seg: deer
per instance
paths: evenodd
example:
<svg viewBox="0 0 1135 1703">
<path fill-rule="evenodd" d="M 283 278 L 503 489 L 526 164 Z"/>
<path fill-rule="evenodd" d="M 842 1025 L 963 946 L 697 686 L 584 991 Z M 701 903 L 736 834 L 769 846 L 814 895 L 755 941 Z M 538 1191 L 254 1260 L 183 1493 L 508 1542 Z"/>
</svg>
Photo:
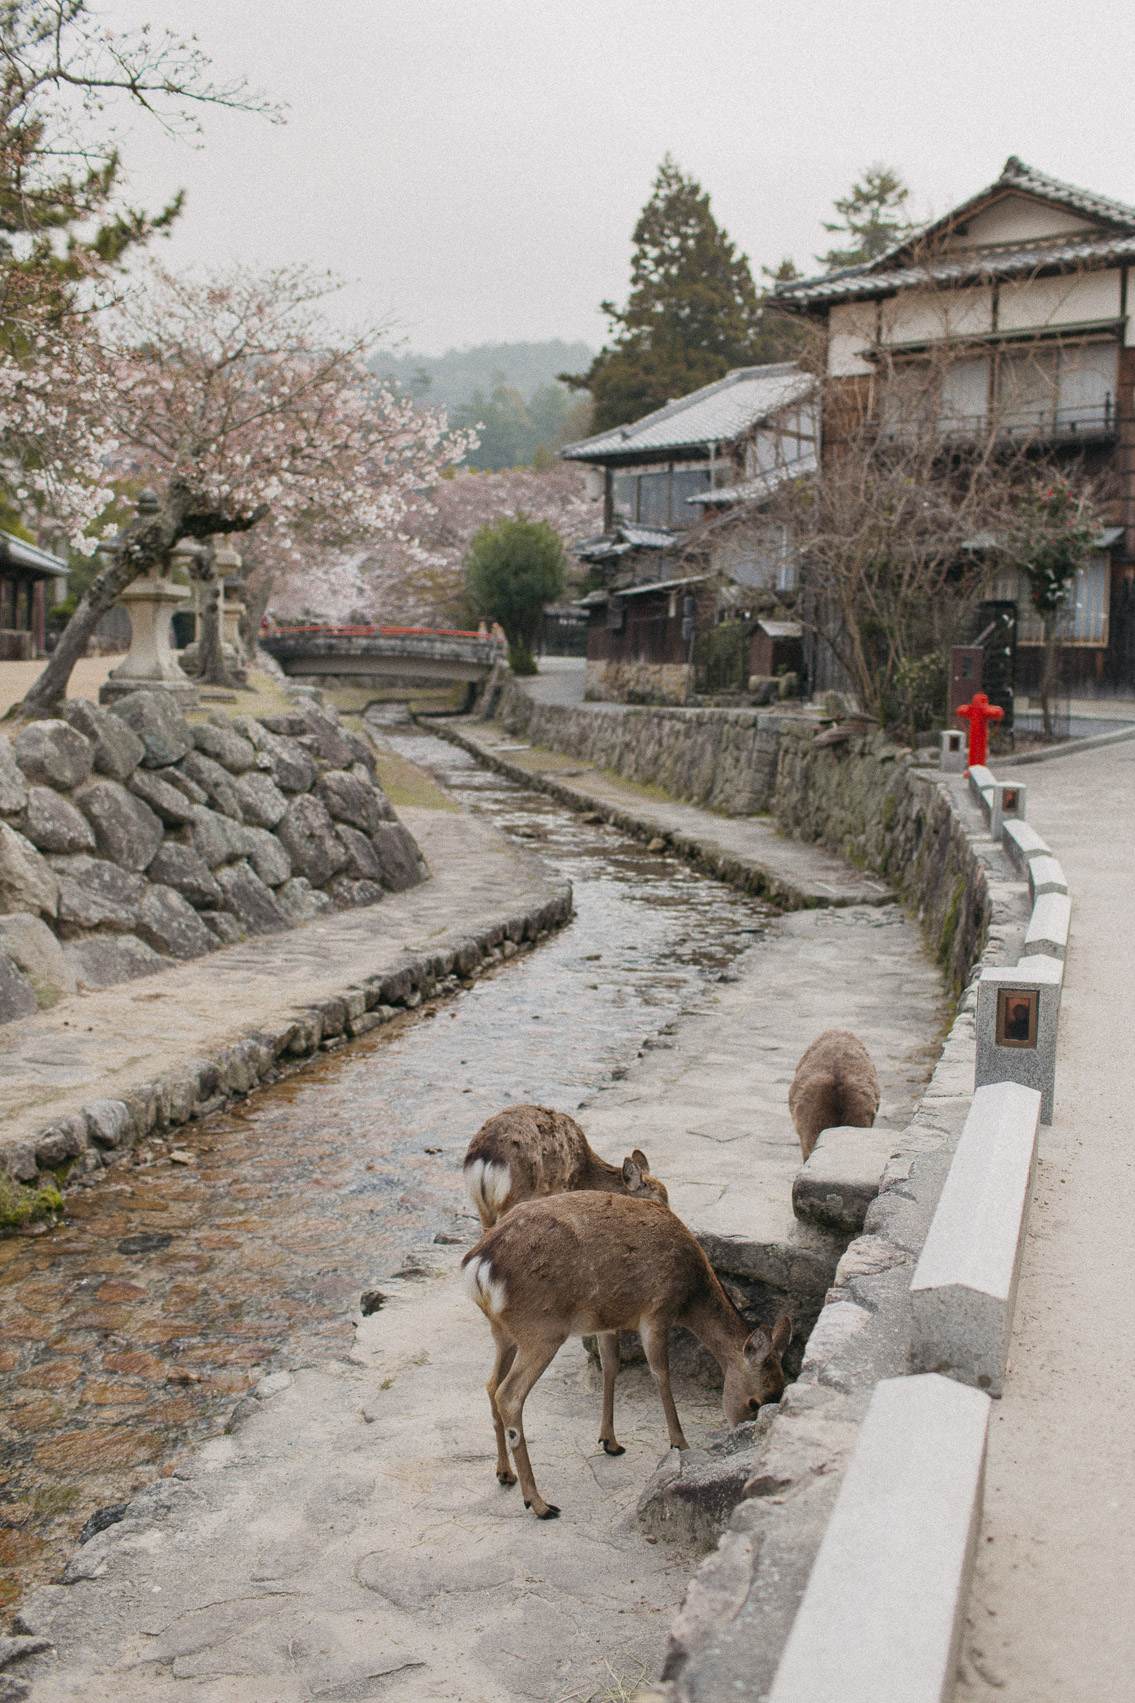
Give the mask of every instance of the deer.
<svg viewBox="0 0 1135 1703">
<path fill-rule="evenodd" d="M 782 1314 L 771 1332 L 750 1326 L 726 1294 L 697 1240 L 663 1202 L 648 1198 L 580 1190 L 517 1203 L 486 1232 L 462 1260 L 466 1292 L 490 1321 L 496 1356 L 487 1386 L 497 1446 L 496 1478 L 503 1487 L 520 1481 L 525 1505 L 546 1521 L 560 1514 L 537 1490 L 523 1430 L 523 1408 L 527 1396 L 569 1335 L 598 1334 L 604 1383 L 600 1443 L 607 1454 L 623 1454 L 614 1431 L 614 1393 L 620 1329 L 638 1329 L 665 1415 L 671 1448 L 688 1448 L 673 1399 L 669 1371 L 669 1340 L 675 1325 L 689 1330 L 715 1356 L 724 1373 L 723 1410 L 732 1427 L 755 1417 L 764 1403 L 779 1401 L 786 1382 L 781 1358 L 791 1340 L 792 1319 Z"/>
<path fill-rule="evenodd" d="M 618 1167 L 607 1163 L 593 1151 L 580 1125 L 569 1115 L 536 1105 L 510 1107 L 489 1119 L 472 1139 L 464 1161 L 465 1186 L 476 1209 L 484 1232 L 520 1201 L 571 1191 L 594 1190 L 652 1198 L 667 1204 L 667 1191 L 662 1183 L 650 1175 L 648 1159 L 638 1147 Z"/>
<path fill-rule="evenodd" d="M 818 1036 L 801 1055 L 788 1095 L 788 1104 L 805 1162 L 809 1157 L 822 1130 L 841 1125 L 872 1128 L 880 1101 L 879 1077 L 863 1042 L 850 1031 L 830 1029 Z"/>
</svg>

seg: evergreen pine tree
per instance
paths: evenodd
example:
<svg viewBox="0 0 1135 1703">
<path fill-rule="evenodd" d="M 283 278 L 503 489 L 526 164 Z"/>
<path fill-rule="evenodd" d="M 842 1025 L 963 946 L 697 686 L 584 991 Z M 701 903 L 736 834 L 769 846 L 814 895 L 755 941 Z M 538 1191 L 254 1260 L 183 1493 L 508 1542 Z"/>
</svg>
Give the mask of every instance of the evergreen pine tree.
<svg viewBox="0 0 1135 1703">
<path fill-rule="evenodd" d="M 824 230 L 850 239 L 845 247 L 832 249 L 816 259 L 828 270 L 833 271 L 872 260 L 917 228 L 906 216 L 909 190 L 898 173 L 879 162 L 867 169 L 846 195 L 834 201 L 835 210 L 842 217 L 837 221 L 823 223 Z"/>
<path fill-rule="evenodd" d="M 712 216 L 709 195 L 667 155 L 635 228 L 630 294 L 623 310 L 606 301 L 601 305 L 615 334 L 584 375 L 560 375 L 573 388 L 590 390 L 594 404 L 593 430 L 602 431 L 634 420 L 725 375 L 731 368 L 784 358 L 799 346 L 800 331 L 762 309 L 748 263 Z"/>
</svg>

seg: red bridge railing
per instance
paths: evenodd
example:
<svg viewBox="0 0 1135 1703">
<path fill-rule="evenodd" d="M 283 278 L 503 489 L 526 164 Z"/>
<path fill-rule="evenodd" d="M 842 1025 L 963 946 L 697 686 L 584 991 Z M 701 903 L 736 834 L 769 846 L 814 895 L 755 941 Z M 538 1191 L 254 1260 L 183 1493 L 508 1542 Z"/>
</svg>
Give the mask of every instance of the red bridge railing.
<svg viewBox="0 0 1135 1703">
<path fill-rule="evenodd" d="M 267 637 L 297 634 L 309 634 L 326 636 L 423 636 L 444 638 L 453 637 L 491 640 L 492 635 L 470 630 L 446 629 L 433 629 L 422 627 L 405 627 L 378 625 L 331 625 L 314 624 L 266 627 L 262 630 Z"/>
</svg>

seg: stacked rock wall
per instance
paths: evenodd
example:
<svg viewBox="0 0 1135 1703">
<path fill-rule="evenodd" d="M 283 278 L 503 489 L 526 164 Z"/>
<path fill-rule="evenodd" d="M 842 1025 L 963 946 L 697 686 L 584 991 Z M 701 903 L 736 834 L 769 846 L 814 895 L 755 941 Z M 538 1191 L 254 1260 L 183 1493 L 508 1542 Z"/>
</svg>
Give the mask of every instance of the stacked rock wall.
<svg viewBox="0 0 1135 1703">
<path fill-rule="evenodd" d="M 81 699 L 68 701 L 61 717 L 29 723 L 10 740 L 0 738 L 0 1022 L 21 1018 L 77 989 L 106 986 L 199 956 L 251 935 L 288 929 L 325 911 L 373 904 L 426 878 L 427 870 L 416 845 L 375 780 L 373 753 L 363 740 L 339 726 L 336 711 L 305 703 L 281 715 L 229 718 L 217 711 L 203 724 L 189 724 L 166 693 L 140 691 L 121 700 L 112 712 Z"/>
<path fill-rule="evenodd" d="M 511 731 L 541 745 L 587 760 L 636 782 L 660 786 L 675 797 L 731 816 L 767 811 L 775 780 L 780 726 L 792 718 L 787 712 L 744 709 L 674 709 L 633 706 L 612 708 L 550 704 L 534 698 L 508 677 L 486 689 L 486 706 Z"/>
<path fill-rule="evenodd" d="M 861 867 L 869 868 L 886 878 L 917 916 L 936 952 L 951 989 L 959 994 L 984 946 L 992 917 L 987 873 L 972 844 L 956 800 L 933 771 L 916 768 L 911 754 L 875 734 L 824 747 L 813 744 L 811 730 L 796 723 L 781 729 L 772 809 L 781 831 L 795 838 L 819 842 Z"/>
</svg>

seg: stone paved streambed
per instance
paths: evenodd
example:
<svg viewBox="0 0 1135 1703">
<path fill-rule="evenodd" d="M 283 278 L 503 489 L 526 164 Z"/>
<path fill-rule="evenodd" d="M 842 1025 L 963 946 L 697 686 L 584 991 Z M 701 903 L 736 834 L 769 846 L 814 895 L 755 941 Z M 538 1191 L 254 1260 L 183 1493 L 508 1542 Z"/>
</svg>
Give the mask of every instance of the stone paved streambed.
<svg viewBox="0 0 1135 1703">
<path fill-rule="evenodd" d="M 739 1186 L 782 1235 L 793 1233 L 787 1194 L 794 1145 L 783 1097 L 795 1058 L 817 1028 L 849 1019 L 867 1035 L 880 1064 L 887 1118 L 904 1122 L 928 1070 L 945 1002 L 915 926 L 893 905 L 772 917 L 753 901 L 499 776 L 424 732 L 387 722 L 386 737 L 574 882 L 577 919 L 560 934 L 442 1005 L 423 1008 L 179 1138 L 196 1162 L 177 1167 L 170 1152 L 113 1175 L 82 1198 L 86 1218 L 11 1247 L 7 1315 L 27 1329 L 9 1385 L 28 1410 L 39 1400 L 42 1428 L 8 1432 L 13 1472 L 3 1492 L 24 1510 L 11 1535 L 49 1541 L 13 1581 L 51 1577 L 90 1509 L 132 1498 L 125 1516 L 71 1555 L 63 1583 L 31 1591 L 18 1626 L 55 1646 L 12 1666 L 32 1682 L 32 1703 L 175 1703 L 310 1703 L 314 1698 L 436 1703 L 598 1703 L 656 1676 L 693 1555 L 641 1528 L 634 1508 L 666 1445 L 656 1396 L 644 1366 L 626 1367 L 618 1391 L 619 1459 L 597 1449 L 597 1377 L 578 1342 L 567 1344 L 534 1391 L 525 1417 L 540 1479 L 564 1513 L 545 1527 L 495 1481 L 487 1401 L 488 1332 L 455 1283 L 461 1248 L 477 1231 L 462 1204 L 456 1173 L 470 1131 L 509 1099 L 542 1098 L 579 1114 L 606 1154 L 656 1142 L 682 1211 L 699 1210 L 707 1178 L 728 1202 Z M 678 1372 L 677 1404 L 695 1449 L 723 1435 L 719 1396 L 708 1383 Z M 17 1380 L 69 1360 L 75 1374 L 49 1391 Z M 89 1443 L 98 1428 L 137 1453 L 117 1466 Z M 87 1286 L 65 1276 L 64 1241 L 85 1249 Z M 358 1292 L 375 1285 L 389 1298 L 356 1326 Z M 131 1235 L 171 1235 L 169 1243 L 131 1255 Z M 88 1388 L 111 1393 L 102 1406 L 81 1397 Z M 167 1400 L 186 1403 L 164 1430 Z"/>
<path fill-rule="evenodd" d="M 538 1099 L 573 1109 L 600 1083 L 621 1077 L 643 1043 L 700 1006 L 708 989 L 767 924 L 765 909 L 602 825 L 586 824 L 544 798 L 479 771 L 466 755 L 410 728 L 397 741 L 409 755 L 430 760 L 503 826 L 521 836 L 576 883 L 576 920 L 562 935 L 447 1002 L 433 1003 L 225 1113 L 141 1146 L 132 1159 L 66 1199 L 65 1223 L 40 1233 L 0 1240 L 0 1593 L 10 1606 L 30 1581 L 52 1577 L 91 1513 L 122 1501 L 222 1422 L 243 1390 L 277 1363 L 293 1366 L 346 1352 L 359 1296 L 437 1236 L 468 1235 L 458 1160 L 478 1123 L 509 1100 Z"/>
</svg>

